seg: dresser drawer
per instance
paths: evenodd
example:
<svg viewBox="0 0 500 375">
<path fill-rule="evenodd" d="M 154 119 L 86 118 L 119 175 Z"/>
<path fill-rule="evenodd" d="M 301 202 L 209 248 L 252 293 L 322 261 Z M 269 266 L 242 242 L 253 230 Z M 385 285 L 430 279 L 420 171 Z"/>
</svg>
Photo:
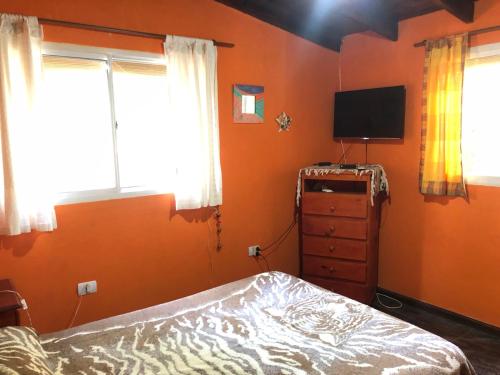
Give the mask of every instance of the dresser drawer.
<svg viewBox="0 0 500 375">
<path fill-rule="evenodd" d="M 367 225 L 365 221 L 361 221 L 351 220 L 329 217 L 303 215 L 302 220 L 302 229 L 303 233 L 330 237 L 339 237 L 366 240 L 367 236 Z"/>
<path fill-rule="evenodd" d="M 310 214 L 329 215 L 346 217 L 365 218 L 367 217 L 368 205 L 365 195 L 342 194 L 338 193 L 304 193 L 302 200 L 302 212 L 305 214 Z"/>
<path fill-rule="evenodd" d="M 351 260 L 366 261 L 367 245 L 365 241 L 353 240 L 321 237 L 304 235 L 302 245 L 303 254 L 310 255 L 314 255 L 332 257 Z"/>
<path fill-rule="evenodd" d="M 326 258 L 313 256 L 303 256 L 303 273 L 306 275 L 342 279 L 364 283 L 366 280 L 366 264 L 344 261 L 335 260 L 330 258 Z"/>
</svg>

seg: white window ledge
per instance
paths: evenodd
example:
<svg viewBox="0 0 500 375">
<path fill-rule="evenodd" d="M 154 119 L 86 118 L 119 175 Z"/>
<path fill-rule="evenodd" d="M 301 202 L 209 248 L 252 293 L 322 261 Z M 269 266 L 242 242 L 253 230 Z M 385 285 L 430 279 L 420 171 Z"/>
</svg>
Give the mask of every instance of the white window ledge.
<svg viewBox="0 0 500 375">
<path fill-rule="evenodd" d="M 90 191 L 66 193 L 60 193 L 56 196 L 55 203 L 57 205 L 64 205 L 88 202 L 102 201 L 145 196 L 158 195 L 173 194 L 168 188 L 163 190 L 159 189 L 145 189 L 141 187 L 139 188 L 131 188 L 116 190 L 118 189 L 113 189 Z"/>
<path fill-rule="evenodd" d="M 487 186 L 491 186 L 500 187 L 500 177 L 492 176 L 469 176 L 465 178 L 465 180 L 466 184 L 473 185 Z"/>
</svg>

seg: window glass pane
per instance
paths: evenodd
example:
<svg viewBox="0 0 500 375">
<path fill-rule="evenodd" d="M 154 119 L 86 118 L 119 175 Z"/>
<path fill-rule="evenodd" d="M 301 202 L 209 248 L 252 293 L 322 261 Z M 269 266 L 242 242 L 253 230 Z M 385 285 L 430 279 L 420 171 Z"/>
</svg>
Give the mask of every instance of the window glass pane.
<svg viewBox="0 0 500 375">
<path fill-rule="evenodd" d="M 115 178 L 113 140 L 107 73 L 107 64 L 101 61 L 64 57 L 44 56 L 44 123 L 50 143 L 50 151 L 54 173 L 52 177 L 55 190 L 59 192 L 68 192 L 115 188 Z"/>
<path fill-rule="evenodd" d="M 169 139 L 166 111 L 167 90 L 165 65 L 131 62 L 114 61 L 112 65 L 113 69 L 113 81 L 115 100 L 115 113 L 118 124 L 117 138 L 120 178 L 121 187 L 147 186 L 145 187 L 165 190 L 169 190 L 172 175 L 171 148 L 168 144 Z"/>
<path fill-rule="evenodd" d="M 498 139 L 500 139 L 500 57 L 493 58 L 475 59 L 467 61 L 465 70 L 463 96 L 462 123 L 462 144 L 464 177 L 482 176 L 500 176 L 500 165 L 498 161 Z"/>
</svg>

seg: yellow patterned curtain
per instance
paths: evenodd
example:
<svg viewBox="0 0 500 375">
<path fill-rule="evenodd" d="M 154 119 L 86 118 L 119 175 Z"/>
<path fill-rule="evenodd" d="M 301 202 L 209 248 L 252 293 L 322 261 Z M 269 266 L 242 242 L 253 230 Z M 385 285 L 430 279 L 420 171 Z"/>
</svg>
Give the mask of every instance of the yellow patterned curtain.
<svg viewBox="0 0 500 375">
<path fill-rule="evenodd" d="M 465 59 L 468 46 L 468 34 L 460 35 L 426 42 L 422 120 L 422 134 L 420 176 L 420 190 L 422 194 L 457 196 L 466 196 L 462 167 L 461 141 L 462 96 L 463 76 Z"/>
</svg>

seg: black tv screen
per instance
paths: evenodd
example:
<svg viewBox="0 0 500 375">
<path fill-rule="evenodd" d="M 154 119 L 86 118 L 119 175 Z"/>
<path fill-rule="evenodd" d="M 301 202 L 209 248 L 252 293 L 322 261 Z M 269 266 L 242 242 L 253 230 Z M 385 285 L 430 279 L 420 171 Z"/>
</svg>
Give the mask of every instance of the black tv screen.
<svg viewBox="0 0 500 375">
<path fill-rule="evenodd" d="M 344 91 L 335 93 L 334 130 L 334 138 L 389 139 L 402 139 L 404 135 L 405 101 L 405 86 L 395 86 L 393 87 L 388 87 L 351 91 Z"/>
</svg>

